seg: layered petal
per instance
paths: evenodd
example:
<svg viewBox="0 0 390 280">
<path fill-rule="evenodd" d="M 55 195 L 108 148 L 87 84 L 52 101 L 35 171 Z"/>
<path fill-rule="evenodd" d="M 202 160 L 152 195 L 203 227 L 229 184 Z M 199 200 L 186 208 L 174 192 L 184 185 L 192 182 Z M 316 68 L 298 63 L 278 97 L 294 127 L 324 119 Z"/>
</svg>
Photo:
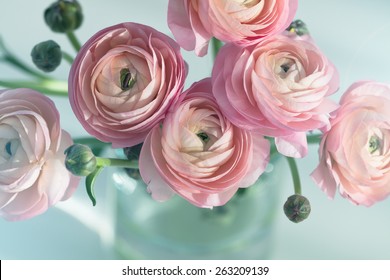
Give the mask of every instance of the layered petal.
<svg viewBox="0 0 390 280">
<path fill-rule="evenodd" d="M 198 56 L 204 56 L 207 52 L 209 40 L 214 37 L 225 42 L 230 42 L 244 46 L 256 44 L 265 38 L 272 36 L 281 32 L 287 28 L 294 18 L 298 4 L 298 0 L 267 0 L 263 1 L 255 0 L 246 1 L 240 0 L 170 0 L 168 7 L 168 25 L 172 32 L 175 38 L 184 49 L 189 50 L 194 50 Z"/>
<path fill-rule="evenodd" d="M 390 193 L 390 114 L 388 109 L 390 105 L 390 85 L 369 81 L 359 81 L 350 86 L 343 95 L 340 102 L 341 106 L 331 120 L 331 129 L 324 133 L 319 150 L 320 160 L 319 164 L 312 174 L 314 180 L 320 188 L 332 198 L 338 189 L 342 196 L 357 204 L 368 206 L 386 198 Z"/>
<path fill-rule="evenodd" d="M 87 132 L 104 142 L 110 142 L 115 147 L 129 147 L 143 142 L 151 129 L 164 118 L 167 110 L 177 99 L 183 88 L 186 72 L 185 64 L 180 52 L 179 45 L 166 35 L 148 26 L 134 23 L 122 23 L 99 31 L 86 42 L 78 54 L 72 66 L 69 76 L 69 97 L 72 108 L 76 116 Z"/>
<path fill-rule="evenodd" d="M 152 193 L 152 197 L 158 200 L 166 200 L 174 193 L 178 194 L 196 206 L 208 208 L 223 205 L 230 200 L 239 188 L 248 187 L 254 183 L 263 172 L 269 160 L 270 144 L 262 135 L 245 130 L 233 125 L 223 114 L 211 93 L 211 79 L 209 78 L 196 83 L 181 96 L 179 102 L 171 108 L 161 126 L 156 126 L 148 136 L 142 148 L 140 162 L 140 172 L 143 179 L 148 185 L 148 190 Z"/>
<path fill-rule="evenodd" d="M 30 89 L 0 90 L 0 216 L 10 220 L 21 220 L 33 217 L 44 212 L 51 206 L 69 197 L 78 185 L 79 179 L 70 174 L 66 169 L 64 163 L 64 150 L 73 143 L 69 134 L 60 128 L 59 114 L 53 102 L 47 97 Z"/>
<path fill-rule="evenodd" d="M 337 70 L 333 65 L 322 53 L 312 40 L 299 38 L 286 32 L 286 33 L 268 38 L 254 46 L 242 47 L 231 44 L 227 44 L 220 50 L 213 68 L 212 76 L 213 84 L 213 93 L 224 114 L 237 126 L 269 136 L 276 137 L 277 147 L 280 153 L 288 156 L 303 157 L 307 150 L 306 140 L 303 139 L 306 132 L 317 129 L 325 131 L 330 128 L 329 118 L 331 113 L 338 108 L 338 104 L 327 97 L 338 90 L 339 82 Z"/>
</svg>

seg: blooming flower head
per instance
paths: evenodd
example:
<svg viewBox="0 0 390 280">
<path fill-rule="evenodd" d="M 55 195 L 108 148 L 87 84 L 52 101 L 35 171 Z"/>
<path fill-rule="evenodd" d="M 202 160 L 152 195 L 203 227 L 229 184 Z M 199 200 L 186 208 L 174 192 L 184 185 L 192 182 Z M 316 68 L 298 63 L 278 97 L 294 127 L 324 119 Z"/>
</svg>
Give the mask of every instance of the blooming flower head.
<svg viewBox="0 0 390 280">
<path fill-rule="evenodd" d="M 123 147 L 132 146 L 143 142 L 149 130 L 153 127 L 163 118 L 170 105 L 176 101 L 183 88 L 186 73 L 185 64 L 180 52 L 179 45 L 167 36 L 147 26 L 134 23 L 122 23 L 100 31 L 87 41 L 78 54 L 71 69 L 69 77 L 69 97 L 73 111 L 85 129 L 92 135 L 104 142 L 111 142 L 114 147 Z"/>
<path fill-rule="evenodd" d="M 335 68 L 309 37 L 305 39 L 299 38 L 287 32 L 264 40 L 255 46 L 243 47 L 232 44 L 225 45 L 217 56 L 212 75 L 213 83 L 213 94 L 224 113 L 234 124 L 243 128 L 253 130 L 268 136 L 276 137 L 276 144 L 279 151 L 286 156 L 301 157 L 307 153 L 306 132 L 315 129 L 329 129 L 328 114 L 337 108 L 337 104 L 326 98 L 337 90 L 339 85 L 338 74 Z"/>
<path fill-rule="evenodd" d="M 161 201 L 165 200 L 175 193 L 179 194 L 193 204 L 199 207 L 210 207 L 223 205 L 234 195 L 238 188 L 247 187 L 253 184 L 264 170 L 269 160 L 269 142 L 260 135 L 239 128 L 233 125 L 222 113 L 211 93 L 211 79 L 205 79 L 196 83 L 184 93 L 180 100 L 169 112 L 163 122 L 162 126 L 156 126 L 149 134 L 142 148 L 140 159 L 140 173 L 154 199 Z"/>
<path fill-rule="evenodd" d="M 340 102 L 341 106 L 331 121 L 332 128 L 324 134 L 319 148 L 320 163 L 312 174 L 313 179 L 328 196 L 333 198 L 338 188 L 341 195 L 354 203 L 369 206 L 387 197 L 390 193 L 390 85 L 367 81 L 360 81 L 353 84 L 345 93 Z"/>
<path fill-rule="evenodd" d="M 294 18 L 298 4 L 298 0 L 170 0 L 168 8 L 168 24 L 175 38 L 184 49 L 189 50 L 195 50 L 197 55 L 201 56 L 206 55 L 209 41 L 213 37 L 225 42 L 233 42 L 240 45 L 249 45 L 257 43 L 265 38 L 279 33 L 286 29 Z"/>
<path fill-rule="evenodd" d="M 0 216 L 10 220 L 20 220 L 30 218 L 42 213 L 57 202 L 68 198 L 78 185 L 79 180 L 68 172 L 64 164 L 64 150 L 73 143 L 69 134 L 60 129 L 59 114 L 52 101 L 45 96 L 30 89 L 0 90 Z"/>
</svg>

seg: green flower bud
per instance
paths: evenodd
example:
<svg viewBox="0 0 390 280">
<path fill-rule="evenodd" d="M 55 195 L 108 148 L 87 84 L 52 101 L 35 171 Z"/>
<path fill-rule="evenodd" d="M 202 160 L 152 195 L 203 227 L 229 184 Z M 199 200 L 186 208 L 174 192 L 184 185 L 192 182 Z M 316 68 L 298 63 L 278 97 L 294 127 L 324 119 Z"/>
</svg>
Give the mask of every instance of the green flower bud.
<svg viewBox="0 0 390 280">
<path fill-rule="evenodd" d="M 298 36 L 302 36 L 310 33 L 306 25 L 303 21 L 298 19 L 298 20 L 293 21 L 290 25 L 286 30 L 297 34 Z"/>
<path fill-rule="evenodd" d="M 296 194 L 291 196 L 290 196 L 287 200 L 284 205 L 284 212 L 290 221 L 297 223 L 298 223 L 306 219 L 309 215 L 311 211 L 311 208 L 309 200 L 305 197 L 301 195 Z"/>
<path fill-rule="evenodd" d="M 44 18 L 46 23 L 52 31 L 61 33 L 65 33 L 73 31 L 78 28 L 81 24 L 83 20 L 82 8 L 79 3 L 75 0 L 58 0 L 46 9 L 44 13 Z"/>
<path fill-rule="evenodd" d="M 66 168 L 73 174 L 77 176 L 87 176 L 93 172 L 94 172 L 97 166 L 97 161 L 95 156 L 92 151 L 88 146 L 80 144 L 74 144 L 66 149 L 64 153 L 66 154 L 65 164 Z"/>
<path fill-rule="evenodd" d="M 52 72 L 61 64 L 62 54 L 60 46 L 53 40 L 49 40 L 40 43 L 34 46 L 31 52 L 32 61 L 38 68 L 45 72 Z"/>
</svg>

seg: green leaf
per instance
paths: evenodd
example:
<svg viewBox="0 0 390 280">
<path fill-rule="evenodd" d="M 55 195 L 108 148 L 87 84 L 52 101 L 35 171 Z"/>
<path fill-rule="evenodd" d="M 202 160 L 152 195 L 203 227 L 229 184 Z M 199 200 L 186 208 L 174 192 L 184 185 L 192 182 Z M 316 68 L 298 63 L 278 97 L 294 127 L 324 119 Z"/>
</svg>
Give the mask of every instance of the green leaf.
<svg viewBox="0 0 390 280">
<path fill-rule="evenodd" d="M 94 184 L 97 177 L 101 172 L 104 168 L 103 166 L 98 166 L 95 170 L 95 171 L 90 174 L 86 177 L 86 187 L 87 193 L 92 202 L 93 206 L 97 205 L 96 204 L 96 199 L 94 191 Z"/>
</svg>

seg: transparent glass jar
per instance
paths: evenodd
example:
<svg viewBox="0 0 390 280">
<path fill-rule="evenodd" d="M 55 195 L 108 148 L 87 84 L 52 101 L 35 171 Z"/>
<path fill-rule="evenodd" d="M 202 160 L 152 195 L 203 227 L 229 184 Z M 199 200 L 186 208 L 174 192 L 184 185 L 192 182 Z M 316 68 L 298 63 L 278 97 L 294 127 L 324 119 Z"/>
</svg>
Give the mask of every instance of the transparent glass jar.
<svg viewBox="0 0 390 280">
<path fill-rule="evenodd" d="M 165 202 L 154 201 L 146 190 L 146 186 L 140 178 L 133 178 L 123 169 L 115 169 L 111 175 L 110 182 L 116 184 L 115 198 L 112 202 L 115 233 L 112 246 L 115 258 L 126 259 L 222 259 L 267 259 L 272 248 L 272 237 L 273 223 L 276 211 L 280 211 L 279 191 L 282 178 L 271 171 L 279 166 L 281 161 L 277 160 L 269 164 L 266 171 L 255 184 L 246 189 L 242 189 L 224 206 L 211 209 L 198 208 L 177 195 Z"/>
</svg>

